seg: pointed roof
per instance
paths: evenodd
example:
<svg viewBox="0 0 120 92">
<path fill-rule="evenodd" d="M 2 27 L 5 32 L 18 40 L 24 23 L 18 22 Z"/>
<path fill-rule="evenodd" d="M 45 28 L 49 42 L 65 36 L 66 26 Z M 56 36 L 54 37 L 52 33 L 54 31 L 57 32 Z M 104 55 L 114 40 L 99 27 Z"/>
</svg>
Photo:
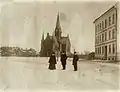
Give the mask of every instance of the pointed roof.
<svg viewBox="0 0 120 92">
<path fill-rule="evenodd" d="M 58 12 L 56 24 L 56 28 L 59 29 L 60 29 L 59 31 L 61 31 L 61 30 L 60 21 L 59 16 L 59 12 Z"/>
</svg>

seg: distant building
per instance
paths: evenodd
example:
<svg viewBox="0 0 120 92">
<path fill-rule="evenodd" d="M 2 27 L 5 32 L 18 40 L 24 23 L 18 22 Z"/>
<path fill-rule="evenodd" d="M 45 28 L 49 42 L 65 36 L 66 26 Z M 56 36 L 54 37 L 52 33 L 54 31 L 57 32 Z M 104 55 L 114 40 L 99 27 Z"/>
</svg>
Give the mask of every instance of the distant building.
<svg viewBox="0 0 120 92">
<path fill-rule="evenodd" d="M 70 42 L 69 35 L 65 36 L 67 37 L 62 36 L 62 32 L 60 24 L 59 15 L 58 13 L 57 18 L 57 19 L 55 31 L 54 31 L 52 36 L 48 34 L 50 33 L 47 33 L 47 36 L 44 40 L 44 34 L 42 35 L 41 46 L 40 56 L 41 56 L 45 57 L 50 56 L 51 52 L 54 51 L 57 56 L 59 56 L 61 51 L 62 53 L 63 51 L 67 53 L 69 56 L 70 52 L 71 45 Z"/>
<path fill-rule="evenodd" d="M 120 19 L 119 15 L 120 14 L 119 10 L 120 12 L 119 7 L 119 3 L 116 4 L 116 5 L 112 7 L 99 17 L 97 19 L 96 18 L 94 22 L 95 26 L 95 56 L 97 59 L 110 60 L 120 60 L 119 58 L 120 56 L 120 52 L 119 41 L 120 37 L 119 34 L 120 30 L 120 26 L 118 20 Z"/>
</svg>

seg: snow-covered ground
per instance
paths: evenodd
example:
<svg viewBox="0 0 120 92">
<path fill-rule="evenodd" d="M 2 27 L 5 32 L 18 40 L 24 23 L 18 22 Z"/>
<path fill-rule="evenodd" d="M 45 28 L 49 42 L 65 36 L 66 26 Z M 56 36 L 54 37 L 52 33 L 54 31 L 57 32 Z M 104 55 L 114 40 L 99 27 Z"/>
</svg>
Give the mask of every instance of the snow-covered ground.
<svg viewBox="0 0 120 92">
<path fill-rule="evenodd" d="M 96 91 L 102 92 L 100 91 L 111 92 L 108 90 L 112 90 L 116 92 L 117 92 L 119 87 L 119 67 L 113 65 L 113 66 L 106 65 L 94 62 L 79 60 L 82 62 L 79 62 L 78 66 L 78 70 L 77 72 L 73 71 L 72 60 L 70 59 L 67 60 L 67 69 L 65 70 L 61 70 L 61 65 L 60 61 L 58 61 L 56 67 L 58 68 L 55 70 L 49 70 L 48 67 L 48 58 L 43 58 L 37 57 L 31 58 L 33 57 L 28 58 L 22 57 L 0 57 L 0 92 L 9 92 L 7 91 L 16 92 L 22 91 L 27 92 L 42 92 L 46 91 L 51 92 L 49 91 L 55 92 L 53 91 L 64 92 L 72 92 L 79 91 L 77 92 L 89 91 L 93 92 L 93 91 L 97 92 Z"/>
</svg>

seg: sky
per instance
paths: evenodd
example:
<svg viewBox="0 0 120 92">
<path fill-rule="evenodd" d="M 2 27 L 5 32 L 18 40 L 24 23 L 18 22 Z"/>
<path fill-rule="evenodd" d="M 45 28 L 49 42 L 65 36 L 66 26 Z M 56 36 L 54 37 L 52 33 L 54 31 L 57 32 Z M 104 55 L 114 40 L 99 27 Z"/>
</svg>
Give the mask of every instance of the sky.
<svg viewBox="0 0 120 92">
<path fill-rule="evenodd" d="M 65 2 L 61 1 L 54 1 L 48 2 L 44 1 L 46 2 L 15 2 L 4 2 L 0 2 L 0 45 L 5 46 L 18 46 L 24 48 L 33 48 L 37 50 L 38 51 L 40 51 L 42 34 L 44 31 L 45 37 L 48 32 L 52 35 L 53 31 L 54 32 L 58 11 L 60 15 L 60 22 L 62 30 L 62 35 L 65 36 L 69 33 L 71 44 L 71 50 L 76 49 L 76 51 L 80 53 L 86 51 L 94 51 L 94 46 L 95 40 L 94 31 L 95 33 L 93 21 L 111 7 L 117 2 L 113 1 L 103 1 L 99 2 L 87 1 L 76 1 L 72 2 L 68 1 Z"/>
</svg>

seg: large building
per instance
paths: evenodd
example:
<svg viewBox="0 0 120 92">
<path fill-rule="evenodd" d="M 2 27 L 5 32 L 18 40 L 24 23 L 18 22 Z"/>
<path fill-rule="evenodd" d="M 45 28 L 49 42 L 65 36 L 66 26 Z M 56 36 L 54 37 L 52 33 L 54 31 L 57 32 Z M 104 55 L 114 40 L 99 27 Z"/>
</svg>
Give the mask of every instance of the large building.
<svg viewBox="0 0 120 92">
<path fill-rule="evenodd" d="M 95 55 L 96 59 L 111 60 L 120 60 L 120 52 L 119 54 L 120 50 L 119 43 L 120 38 L 119 33 L 120 31 L 119 18 L 120 20 L 119 15 L 119 3 L 115 4 L 115 6 L 113 6 L 103 14 L 94 21 L 95 27 Z"/>
<path fill-rule="evenodd" d="M 50 56 L 50 55 L 52 51 L 55 52 L 56 55 L 59 56 L 61 51 L 62 53 L 63 51 L 66 52 L 67 56 L 68 55 L 72 54 L 70 52 L 71 45 L 70 42 L 69 35 L 65 36 L 62 36 L 62 32 L 60 24 L 59 15 L 58 13 L 57 18 L 57 20 L 55 29 L 52 36 L 47 33 L 47 35 L 45 39 L 44 38 L 44 34 L 42 35 L 41 46 L 40 56 L 41 56 L 45 57 Z"/>
</svg>

